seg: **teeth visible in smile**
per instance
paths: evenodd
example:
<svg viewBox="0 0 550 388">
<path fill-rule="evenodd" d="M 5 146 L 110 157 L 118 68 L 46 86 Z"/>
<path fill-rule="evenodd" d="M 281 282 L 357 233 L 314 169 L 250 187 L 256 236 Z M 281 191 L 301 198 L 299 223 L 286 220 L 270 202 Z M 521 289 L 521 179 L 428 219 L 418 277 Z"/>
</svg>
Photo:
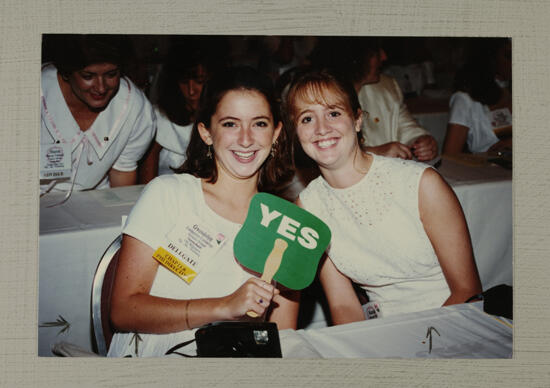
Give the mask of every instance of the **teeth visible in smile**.
<svg viewBox="0 0 550 388">
<path fill-rule="evenodd" d="M 234 151 L 235 154 L 239 157 L 245 159 L 252 157 L 254 155 L 254 151 L 246 152 L 242 152 Z"/>
<path fill-rule="evenodd" d="M 326 140 L 320 141 L 319 140 L 318 145 L 321 148 L 326 148 L 331 146 L 336 143 L 336 140 L 334 139 L 330 139 Z"/>
</svg>

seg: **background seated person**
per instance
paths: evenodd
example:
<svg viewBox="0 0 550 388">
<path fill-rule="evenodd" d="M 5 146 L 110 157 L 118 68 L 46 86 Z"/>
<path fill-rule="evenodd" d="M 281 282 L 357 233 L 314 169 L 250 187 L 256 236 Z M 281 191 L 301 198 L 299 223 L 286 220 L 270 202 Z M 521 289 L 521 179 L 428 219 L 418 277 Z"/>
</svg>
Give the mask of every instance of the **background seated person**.
<svg viewBox="0 0 550 388">
<path fill-rule="evenodd" d="M 487 40 L 471 55 L 472 59 L 459 70 L 455 76 L 455 91 L 450 100 L 450 112 L 446 135 L 443 147 L 443 154 L 455 154 L 463 152 L 470 152 L 474 153 L 512 149 L 512 105 L 511 92 L 506 81 L 510 81 L 511 67 L 509 45 L 509 39 L 492 39 Z"/>
<path fill-rule="evenodd" d="M 154 116 L 152 107 L 145 96 L 130 79 L 123 76 L 123 64 L 129 54 L 127 41 L 120 37 L 96 35 L 66 35 L 55 37 L 49 36 L 53 41 L 47 42 L 53 62 L 43 65 L 41 75 L 41 147 L 45 150 L 54 144 L 67 149 L 63 153 L 70 166 L 70 179 L 54 179 L 41 183 L 41 195 L 53 189 L 63 191 L 82 190 L 131 185 L 137 182 L 137 163 L 142 157 L 154 136 Z M 41 159 L 41 170 L 45 163 Z"/>
<path fill-rule="evenodd" d="M 158 96 L 158 103 L 154 106 L 156 119 L 156 137 L 141 163 L 139 169 L 139 183 L 147 183 L 158 175 L 171 174 L 186 161 L 186 150 L 189 142 L 201 92 L 204 84 L 215 68 L 223 65 L 219 51 L 214 61 L 213 54 L 216 50 L 215 43 L 205 38 L 179 42 L 171 48 L 160 72 Z"/>
<path fill-rule="evenodd" d="M 339 43 L 339 38 L 329 38 L 327 49 L 321 48 L 320 60 L 323 67 L 327 65 L 337 72 L 350 78 L 357 92 L 362 109 L 368 114 L 364 117 L 362 128 L 366 150 L 380 155 L 408 159 L 415 158 L 420 161 L 428 161 L 433 159 L 438 155 L 437 142 L 429 132 L 420 126 L 410 113 L 404 103 L 403 93 L 395 79 L 381 73 L 382 64 L 387 60 L 387 56 L 381 45 L 379 38 L 346 38 L 347 44 Z"/>
</svg>

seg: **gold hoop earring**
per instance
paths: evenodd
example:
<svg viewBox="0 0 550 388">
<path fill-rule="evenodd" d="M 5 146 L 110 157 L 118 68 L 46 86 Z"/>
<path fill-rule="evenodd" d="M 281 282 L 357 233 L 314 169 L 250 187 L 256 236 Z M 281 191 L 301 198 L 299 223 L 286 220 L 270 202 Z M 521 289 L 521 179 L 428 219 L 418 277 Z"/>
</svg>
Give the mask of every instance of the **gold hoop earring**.
<svg viewBox="0 0 550 388">
<path fill-rule="evenodd" d="M 271 157 L 274 158 L 275 156 L 276 151 L 276 147 L 278 143 L 277 140 L 275 140 L 272 145 L 270 153 Z"/>
</svg>

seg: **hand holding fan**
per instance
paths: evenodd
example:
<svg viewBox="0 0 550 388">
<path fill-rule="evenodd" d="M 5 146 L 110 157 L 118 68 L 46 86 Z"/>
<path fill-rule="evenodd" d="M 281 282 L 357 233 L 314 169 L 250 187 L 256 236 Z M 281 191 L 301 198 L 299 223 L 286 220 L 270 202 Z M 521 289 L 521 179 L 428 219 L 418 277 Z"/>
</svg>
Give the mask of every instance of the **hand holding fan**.
<svg viewBox="0 0 550 388">
<path fill-rule="evenodd" d="M 270 194 L 264 193 L 258 193 L 252 198 L 246 219 L 241 229 L 234 240 L 234 254 L 238 261 L 245 267 L 262 274 L 261 279 L 269 283 L 273 279 L 290 289 L 299 290 L 304 288 L 311 284 L 316 274 L 318 263 L 331 239 L 331 232 L 327 225 L 314 215 L 292 203 Z M 255 312 L 249 311 L 248 315 L 255 316 Z"/>
</svg>

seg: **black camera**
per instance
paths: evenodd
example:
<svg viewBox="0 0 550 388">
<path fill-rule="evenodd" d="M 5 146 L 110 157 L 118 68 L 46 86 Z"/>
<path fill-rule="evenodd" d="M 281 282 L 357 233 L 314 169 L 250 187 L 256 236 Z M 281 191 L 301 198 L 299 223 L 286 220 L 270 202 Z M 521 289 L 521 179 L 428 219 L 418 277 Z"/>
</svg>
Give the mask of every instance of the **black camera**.
<svg viewBox="0 0 550 388">
<path fill-rule="evenodd" d="M 277 325 L 272 322 L 244 322 L 222 321 L 208 324 L 199 328 L 195 333 L 195 337 L 197 346 L 197 355 L 200 357 L 236 357 L 281 358 L 282 356 Z"/>
</svg>

